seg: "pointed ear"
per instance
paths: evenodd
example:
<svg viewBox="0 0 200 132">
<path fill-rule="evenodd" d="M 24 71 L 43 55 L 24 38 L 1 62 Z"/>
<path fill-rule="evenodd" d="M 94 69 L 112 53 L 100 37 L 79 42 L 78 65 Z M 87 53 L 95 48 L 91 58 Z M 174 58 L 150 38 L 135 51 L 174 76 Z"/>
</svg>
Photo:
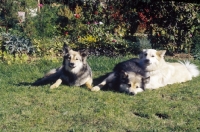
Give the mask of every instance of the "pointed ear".
<svg viewBox="0 0 200 132">
<path fill-rule="evenodd" d="M 156 52 L 157 55 L 161 57 L 165 57 L 164 56 L 166 52 L 166 50 L 160 50 Z"/>
<path fill-rule="evenodd" d="M 85 64 L 86 62 L 86 61 L 88 54 L 88 50 L 86 49 L 82 50 L 79 50 L 79 52 L 82 57 L 82 60 Z"/>
<path fill-rule="evenodd" d="M 143 76 L 142 81 L 144 84 L 149 83 L 150 79 L 150 75 L 149 77 L 144 77 Z"/>
<path fill-rule="evenodd" d="M 123 79 L 127 79 L 128 77 L 128 73 L 122 70 L 120 73 L 120 78 Z"/>
<path fill-rule="evenodd" d="M 79 52 L 82 57 L 84 58 L 88 56 L 88 49 L 83 49 L 85 50 L 80 50 Z"/>
<path fill-rule="evenodd" d="M 68 53 L 71 49 L 72 48 L 68 47 L 69 46 L 65 43 L 67 42 L 64 42 L 63 47 L 63 52 L 64 54 Z"/>
<path fill-rule="evenodd" d="M 147 50 L 148 49 L 143 49 L 142 52 L 146 52 Z"/>
<path fill-rule="evenodd" d="M 142 59 L 143 58 L 143 54 L 147 51 L 147 49 L 143 49 L 139 55 L 139 58 Z"/>
</svg>

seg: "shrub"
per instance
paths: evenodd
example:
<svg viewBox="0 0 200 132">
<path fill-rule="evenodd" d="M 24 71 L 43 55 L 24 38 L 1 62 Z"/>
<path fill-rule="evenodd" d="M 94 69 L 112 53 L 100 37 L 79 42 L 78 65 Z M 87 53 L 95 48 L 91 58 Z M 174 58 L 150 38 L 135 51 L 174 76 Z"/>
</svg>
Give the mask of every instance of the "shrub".
<svg viewBox="0 0 200 132">
<path fill-rule="evenodd" d="M 30 40 L 31 39 L 27 39 L 23 37 L 20 37 L 9 34 L 2 34 L 3 40 L 2 51 L 5 51 L 9 53 L 14 55 L 17 54 L 30 54 L 34 53 L 34 48 Z"/>
<path fill-rule="evenodd" d="M 196 60 L 197 59 L 200 60 L 200 35 L 198 34 L 197 36 L 196 34 L 193 38 L 193 45 L 194 47 L 192 49 L 192 54 Z"/>
<path fill-rule="evenodd" d="M 195 35 L 197 28 L 199 18 L 197 18 L 198 12 L 197 4 L 169 1 L 152 1 L 148 0 L 148 2 L 143 0 L 135 1 L 119 1 L 115 0 L 109 1 L 84 1 L 80 0 L 60 1 L 53 0 L 42 1 L 42 6 L 40 12 L 33 18 L 29 13 L 29 8 L 38 8 L 37 1 L 31 0 L 20 0 L 17 8 L 5 14 L 8 23 L 12 18 L 13 22 L 11 27 L 7 32 L 30 38 L 36 49 L 36 56 L 51 56 L 60 55 L 60 49 L 62 49 L 62 41 L 66 41 L 71 47 L 77 49 L 84 48 L 88 48 L 93 55 L 107 55 L 111 56 L 121 54 L 127 54 L 131 53 L 136 54 L 143 48 L 166 49 L 170 54 L 182 52 L 188 53 L 196 51 L 192 48 L 197 47 L 192 41 Z M 13 12 L 19 10 L 19 9 L 26 12 L 26 20 L 20 24 Z M 7 4 L 12 7 L 13 2 L 9 1 Z M 3 7 L 7 10 L 10 8 Z M 9 17 L 9 13 L 13 15 Z M 145 33 L 148 37 L 144 37 Z M 51 3 L 53 2 L 60 2 L 58 3 Z"/>
<path fill-rule="evenodd" d="M 198 24 L 197 19 L 198 9 L 198 5 L 190 3 L 179 2 L 169 1 L 159 1 L 161 2 L 157 2 L 151 3 L 148 7 L 144 7 L 142 11 L 138 13 L 140 13 L 140 19 L 147 24 L 147 28 L 149 32 L 150 37 L 153 48 L 158 48 L 167 49 L 169 53 L 173 54 L 174 53 L 178 53 L 182 52 L 189 53 L 191 52 L 192 44 L 192 37 L 193 37 Z"/>
<path fill-rule="evenodd" d="M 31 54 L 32 56 L 35 51 L 33 46 L 30 40 L 30 39 L 25 38 L 23 37 L 15 36 L 10 34 L 2 33 L 1 44 L 0 57 L 1 59 L 9 64 L 11 64 L 13 62 L 21 63 L 26 62 Z"/>
<path fill-rule="evenodd" d="M 33 39 L 33 44 L 35 48 L 35 52 L 37 57 L 45 57 L 50 59 L 56 57 L 56 56 L 60 56 L 62 55 L 62 51 L 63 41 L 65 41 L 61 38 L 59 37 L 55 37 L 53 38 L 49 39 L 51 38 L 37 39 Z"/>
</svg>

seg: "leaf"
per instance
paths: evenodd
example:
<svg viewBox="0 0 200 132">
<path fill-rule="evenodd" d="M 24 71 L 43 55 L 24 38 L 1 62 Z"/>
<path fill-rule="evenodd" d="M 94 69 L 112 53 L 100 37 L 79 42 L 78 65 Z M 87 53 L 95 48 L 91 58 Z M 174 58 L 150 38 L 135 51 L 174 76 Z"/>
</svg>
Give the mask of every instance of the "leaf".
<svg viewBox="0 0 200 132">
<path fill-rule="evenodd" d="M 184 47 L 184 46 L 183 43 L 180 47 L 182 51 Z"/>
</svg>

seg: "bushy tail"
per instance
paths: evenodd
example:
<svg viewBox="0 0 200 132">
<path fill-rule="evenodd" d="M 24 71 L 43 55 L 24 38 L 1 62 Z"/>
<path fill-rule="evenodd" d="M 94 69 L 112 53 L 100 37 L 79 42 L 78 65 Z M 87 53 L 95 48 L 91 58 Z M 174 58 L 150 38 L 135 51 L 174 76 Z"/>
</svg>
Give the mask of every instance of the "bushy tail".
<svg viewBox="0 0 200 132">
<path fill-rule="evenodd" d="M 60 78 L 62 67 L 59 68 L 50 70 L 43 78 L 37 79 L 33 84 L 32 82 L 32 86 L 34 86 L 45 85 L 53 82 L 53 83 Z"/>
<path fill-rule="evenodd" d="M 184 62 L 178 61 L 182 64 L 185 65 L 189 72 L 191 73 L 192 77 L 196 77 L 199 76 L 200 72 L 198 68 L 195 64 L 190 63 L 190 61 L 182 61 Z"/>
<path fill-rule="evenodd" d="M 45 77 L 49 76 L 56 73 L 57 72 L 58 72 L 64 67 L 62 66 L 60 67 L 55 69 L 51 69 L 48 73 L 45 74 Z"/>
</svg>

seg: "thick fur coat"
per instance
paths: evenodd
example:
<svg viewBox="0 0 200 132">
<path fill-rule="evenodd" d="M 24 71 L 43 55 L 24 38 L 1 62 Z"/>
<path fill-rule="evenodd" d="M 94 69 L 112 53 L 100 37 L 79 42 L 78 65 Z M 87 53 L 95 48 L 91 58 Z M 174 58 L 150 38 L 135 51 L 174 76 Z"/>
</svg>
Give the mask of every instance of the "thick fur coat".
<svg viewBox="0 0 200 132">
<path fill-rule="evenodd" d="M 119 63 L 114 67 L 113 72 L 110 73 L 101 83 L 96 86 L 92 88 L 92 91 L 98 91 L 103 87 L 106 85 L 108 85 L 114 89 L 121 92 L 125 92 L 133 95 L 139 93 L 137 92 L 142 92 L 147 79 L 145 73 L 145 72 L 142 66 L 140 66 L 138 58 L 135 58 L 122 62 Z"/>
<path fill-rule="evenodd" d="M 33 85 L 43 85 L 45 84 L 55 82 L 49 87 L 52 89 L 56 88 L 62 83 L 66 84 L 70 86 L 77 86 L 86 85 L 90 90 L 92 87 L 92 81 L 93 83 L 92 75 L 92 71 L 90 67 L 87 62 L 87 56 L 88 54 L 86 50 L 82 51 L 75 51 L 70 48 L 65 44 L 63 46 L 64 55 L 63 60 L 63 65 L 59 68 L 50 70 L 44 77 L 40 79 L 33 83 Z"/>
<path fill-rule="evenodd" d="M 166 62 L 164 58 L 166 51 L 164 50 L 156 51 L 158 50 L 150 49 L 144 49 L 142 53 L 140 55 L 140 61 L 141 65 L 145 65 L 146 67 L 145 69 L 147 76 L 150 76 L 150 80 L 149 83 L 146 84 L 145 88 L 148 89 L 156 89 L 165 86 L 169 84 L 180 83 L 192 80 L 193 77 L 195 77 L 199 76 L 199 72 L 200 73 L 196 65 L 189 62 L 190 61 L 176 62 L 174 63 Z"/>
</svg>

